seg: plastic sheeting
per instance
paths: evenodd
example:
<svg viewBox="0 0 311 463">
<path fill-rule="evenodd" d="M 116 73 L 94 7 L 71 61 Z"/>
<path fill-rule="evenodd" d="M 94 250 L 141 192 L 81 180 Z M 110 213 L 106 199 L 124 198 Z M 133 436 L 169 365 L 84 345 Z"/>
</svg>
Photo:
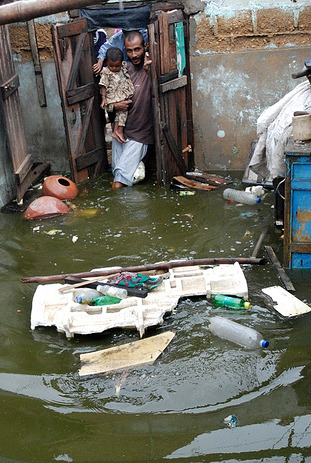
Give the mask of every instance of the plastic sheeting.
<svg viewBox="0 0 311 463">
<path fill-rule="evenodd" d="M 304 81 L 296 86 L 292 91 L 287 94 L 278 102 L 264 110 L 257 120 L 257 128 L 258 140 L 251 160 L 248 168 L 263 178 L 265 182 L 270 182 L 278 176 L 285 177 L 285 157 L 284 153 L 287 142 L 292 133 L 292 118 L 295 111 L 304 111 L 311 112 L 311 87 L 309 81 Z"/>
<path fill-rule="evenodd" d="M 93 31 L 105 27 L 118 28 L 128 30 L 147 29 L 150 19 L 151 5 L 138 6 L 127 6 L 123 8 L 82 8 L 79 13 L 81 17 L 87 18 L 88 30 Z"/>
</svg>

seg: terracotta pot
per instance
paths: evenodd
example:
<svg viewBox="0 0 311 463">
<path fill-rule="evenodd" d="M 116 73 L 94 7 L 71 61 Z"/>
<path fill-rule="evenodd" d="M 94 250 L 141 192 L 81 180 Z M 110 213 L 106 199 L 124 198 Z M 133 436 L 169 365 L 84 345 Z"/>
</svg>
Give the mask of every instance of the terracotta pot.
<svg viewBox="0 0 311 463">
<path fill-rule="evenodd" d="M 59 199 L 64 200 L 70 200 L 74 198 L 78 195 L 78 189 L 75 183 L 70 180 L 64 176 L 58 175 L 51 175 L 45 179 L 42 189 L 42 195 L 47 196 L 53 196 Z"/>
<path fill-rule="evenodd" d="M 70 209 L 69 210 L 68 206 L 59 199 L 51 196 L 42 196 L 33 201 L 28 207 L 23 215 L 27 219 L 36 219 L 47 218 L 59 215 L 68 213 Z"/>
</svg>

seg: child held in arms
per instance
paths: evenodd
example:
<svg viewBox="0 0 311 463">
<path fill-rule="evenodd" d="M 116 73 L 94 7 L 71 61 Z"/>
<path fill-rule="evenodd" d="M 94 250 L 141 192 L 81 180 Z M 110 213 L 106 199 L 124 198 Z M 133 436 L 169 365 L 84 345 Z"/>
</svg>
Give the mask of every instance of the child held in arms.
<svg viewBox="0 0 311 463">
<path fill-rule="evenodd" d="M 129 76 L 126 63 L 123 59 L 123 52 L 118 48 L 113 47 L 108 49 L 106 57 L 107 66 L 102 69 L 100 76 L 100 82 L 102 101 L 100 105 L 102 109 L 106 109 L 109 113 L 114 111 L 114 104 L 118 102 L 131 99 L 134 93 L 134 86 Z M 123 132 L 127 117 L 127 111 L 115 111 L 114 123 L 112 125 L 112 136 L 122 143 L 126 142 Z"/>
</svg>

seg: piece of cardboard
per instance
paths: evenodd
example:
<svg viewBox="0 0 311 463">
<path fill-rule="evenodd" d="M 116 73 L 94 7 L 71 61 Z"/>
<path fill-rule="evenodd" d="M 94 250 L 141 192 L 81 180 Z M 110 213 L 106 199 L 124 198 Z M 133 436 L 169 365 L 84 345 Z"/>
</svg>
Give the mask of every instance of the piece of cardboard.
<svg viewBox="0 0 311 463">
<path fill-rule="evenodd" d="M 79 371 L 79 376 L 84 376 L 110 372 L 112 371 L 123 370 L 153 363 L 161 354 L 171 341 L 176 334 L 173 332 L 166 332 L 154 336 L 118 346 L 94 352 L 83 354 L 80 355 L 81 367 Z"/>
</svg>

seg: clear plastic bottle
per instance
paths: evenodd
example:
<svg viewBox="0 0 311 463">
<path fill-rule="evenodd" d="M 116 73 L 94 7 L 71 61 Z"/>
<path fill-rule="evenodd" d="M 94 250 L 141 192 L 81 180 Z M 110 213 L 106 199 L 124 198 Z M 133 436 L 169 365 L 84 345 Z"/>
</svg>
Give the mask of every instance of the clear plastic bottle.
<svg viewBox="0 0 311 463">
<path fill-rule="evenodd" d="M 95 299 L 100 296 L 100 294 L 97 290 L 89 288 L 83 288 L 85 289 L 81 289 L 76 295 L 75 298 L 75 302 L 81 303 L 84 304 L 92 303 L 94 300 Z"/>
<path fill-rule="evenodd" d="M 265 348 L 269 346 L 269 342 L 263 339 L 263 337 L 260 333 L 253 329 L 240 324 L 228 319 L 218 316 L 209 318 L 209 328 L 212 333 L 222 338 L 247 348 L 250 349 L 255 349 L 261 347 Z"/>
<path fill-rule="evenodd" d="M 103 284 L 101 284 L 97 286 L 96 289 L 102 295 L 108 295 L 117 298 L 122 299 L 126 298 L 128 294 L 126 289 L 124 288 L 116 287 Z"/>
<path fill-rule="evenodd" d="M 224 199 L 235 201 L 241 203 L 250 205 L 254 205 L 261 202 L 261 199 L 255 194 L 251 193 L 241 190 L 237 190 L 229 188 L 228 188 L 224 190 L 223 195 Z"/>
<path fill-rule="evenodd" d="M 231 308 L 236 309 L 241 309 L 246 308 L 246 309 L 250 308 L 250 302 L 246 301 L 245 302 L 242 298 L 227 296 L 219 294 L 214 294 L 213 299 L 214 304 L 218 306 Z"/>
</svg>

